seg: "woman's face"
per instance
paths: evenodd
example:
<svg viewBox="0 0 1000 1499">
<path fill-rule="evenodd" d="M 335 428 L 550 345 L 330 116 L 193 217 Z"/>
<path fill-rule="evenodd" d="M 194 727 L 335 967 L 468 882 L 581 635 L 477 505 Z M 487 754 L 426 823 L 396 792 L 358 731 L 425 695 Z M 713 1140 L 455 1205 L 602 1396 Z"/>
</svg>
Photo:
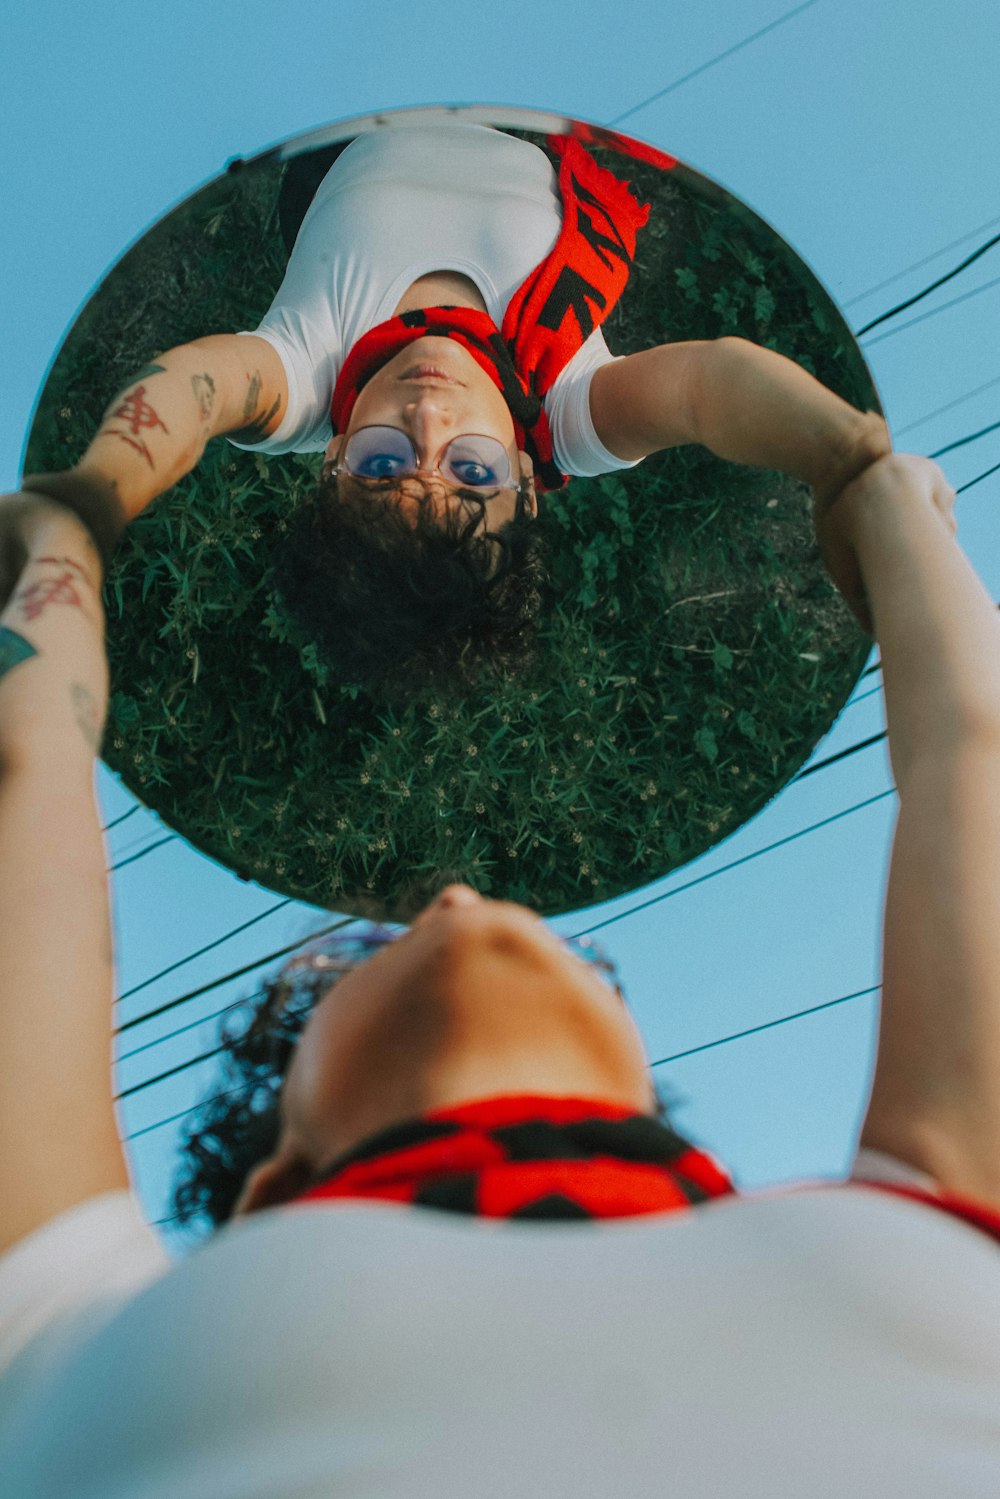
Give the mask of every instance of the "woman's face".
<svg viewBox="0 0 1000 1499">
<path fill-rule="evenodd" d="M 419 338 L 398 353 L 370 378 L 358 396 L 346 432 L 335 436 L 326 450 L 325 462 L 338 462 L 348 437 L 361 427 L 392 426 L 407 434 L 416 451 L 421 475 L 397 480 L 400 507 L 416 509 L 425 494 L 433 507 L 447 509 L 463 503 L 453 487 L 436 471 L 448 442 L 460 435 L 492 436 L 506 449 L 510 461 L 513 487 L 487 502 L 488 528 L 495 530 L 516 516 L 516 484 L 531 475 L 530 460 L 516 448 L 513 419 L 500 391 L 467 350 L 454 340 L 436 335 Z M 538 511 L 532 490 L 531 510 Z M 350 476 L 341 475 L 341 481 L 351 483 Z"/>
<path fill-rule="evenodd" d="M 576 956 L 530 911 L 508 903 L 485 900 L 466 886 L 447 888 L 405 934 L 336 982 L 318 1003 L 304 1030 L 284 1084 L 281 1107 L 282 1135 L 277 1154 L 254 1173 L 237 1211 L 248 1211 L 290 1197 L 338 1156 L 383 1127 L 431 1110 L 497 1094 L 528 1093 L 601 1098 L 650 1113 L 656 1103 L 641 1039 L 619 994 L 592 966 Z"/>
</svg>

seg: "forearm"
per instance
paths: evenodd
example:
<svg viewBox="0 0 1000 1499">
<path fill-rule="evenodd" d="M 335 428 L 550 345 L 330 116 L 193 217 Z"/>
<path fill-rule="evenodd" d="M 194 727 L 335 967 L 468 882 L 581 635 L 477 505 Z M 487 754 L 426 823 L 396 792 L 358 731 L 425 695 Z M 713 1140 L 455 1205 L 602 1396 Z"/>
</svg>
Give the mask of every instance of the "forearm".
<svg viewBox="0 0 1000 1499">
<path fill-rule="evenodd" d="M 153 499 L 174 485 L 197 465 L 214 430 L 217 407 L 216 383 L 192 344 L 163 353 L 137 373 L 110 403 L 94 438 L 76 466 L 75 474 L 106 485 L 113 485 L 121 501 L 127 521 L 142 511 Z"/>
<path fill-rule="evenodd" d="M 87 531 L 73 516 L 54 506 L 40 506 L 28 548 L 0 617 L 0 766 L 6 774 L 21 766 L 42 767 L 58 762 L 59 776 L 88 782 L 103 730 L 108 696 L 100 560 Z"/>
<path fill-rule="evenodd" d="M 222 334 L 214 335 L 166 351 L 137 373 L 111 402 L 94 439 L 72 472 L 75 478 L 109 489 L 116 495 L 127 522 L 196 467 L 210 438 L 227 433 L 241 433 L 254 442 L 278 426 L 288 400 L 284 369 L 275 350 L 260 337 Z"/>
<path fill-rule="evenodd" d="M 885 421 L 875 413 L 861 413 L 821 384 L 794 362 L 770 350 L 741 339 L 727 338 L 704 344 L 693 381 L 691 405 L 696 440 L 727 461 L 778 470 L 812 485 L 820 498 L 836 494 L 870 463 L 891 449 Z"/>
<path fill-rule="evenodd" d="M 118 1140 L 109 1077 L 112 966 L 105 858 L 93 788 L 93 772 L 107 701 L 99 561 L 84 528 L 70 515 L 34 500 L 26 550 L 0 618 L 0 1189 L 5 1208 L 0 1218 L 0 1250 L 86 1197 L 127 1185 L 127 1175 Z M 8 521 L 18 497 L 5 497 Z M 4 538 L 4 553 L 13 551 L 9 530 Z"/>
<path fill-rule="evenodd" d="M 885 459 L 847 492 L 837 524 L 856 555 L 882 655 L 890 749 L 901 802 L 886 900 L 881 1034 L 871 1101 L 862 1142 L 881 1148 L 929 1173 L 949 1189 L 1000 1202 L 1000 841 L 1000 622 L 991 600 L 953 537 L 947 486 L 934 480 L 932 466 L 905 458 Z"/>
<path fill-rule="evenodd" d="M 994 603 L 954 536 L 954 529 L 927 487 L 921 490 L 910 483 L 903 458 L 880 464 L 881 482 L 860 495 L 849 493 L 842 502 L 851 508 L 849 530 L 882 658 L 890 753 L 898 790 L 904 798 L 912 766 L 934 759 L 947 774 L 954 750 L 973 744 L 1000 747 L 1000 617 Z"/>
</svg>

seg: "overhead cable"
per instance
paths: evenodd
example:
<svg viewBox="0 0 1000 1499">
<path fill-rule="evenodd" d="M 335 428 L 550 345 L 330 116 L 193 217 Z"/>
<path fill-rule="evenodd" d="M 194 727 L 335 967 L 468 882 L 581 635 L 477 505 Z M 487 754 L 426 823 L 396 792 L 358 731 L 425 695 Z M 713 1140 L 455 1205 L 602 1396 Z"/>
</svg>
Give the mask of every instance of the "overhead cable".
<svg viewBox="0 0 1000 1499">
<path fill-rule="evenodd" d="M 220 977 L 124 1022 L 114 1029 L 113 1034 L 117 1035 L 214 989 L 231 980 L 245 975 L 279 957 L 284 956 L 304 946 L 311 941 L 340 929 L 360 918 L 347 917 L 313 932 L 304 938 L 280 948 L 248 964 L 242 966 Z"/>
<path fill-rule="evenodd" d="M 177 835 L 171 834 L 159 839 L 138 852 L 116 862 L 105 871 L 108 875 L 138 861 L 159 848 L 170 842 L 175 841 Z"/>
<path fill-rule="evenodd" d="M 701 1044 L 659 1059 L 649 1064 L 651 1068 L 667 1064 L 729 1043 L 848 1002 L 855 999 L 876 993 L 880 990 L 881 985 L 875 985 L 807 1008 L 717 1039 L 710 1042 Z"/>
<path fill-rule="evenodd" d="M 978 395 L 1000 384 L 1000 375 L 989 380 L 949 402 L 932 410 L 895 431 L 895 436 L 898 438 L 938 416 L 942 415 Z"/>
<path fill-rule="evenodd" d="M 136 803 L 124 813 L 115 818 L 102 828 L 102 833 L 106 834 L 132 816 L 140 810 L 140 804 Z"/>
<path fill-rule="evenodd" d="M 857 332 L 856 336 L 860 337 L 879 325 L 915 304 L 964 271 L 1000 242 L 1000 232 L 989 239 L 955 267 L 912 296 L 904 300 L 869 322 Z"/>
<path fill-rule="evenodd" d="M 843 310 L 853 306 L 929 264 L 941 256 L 975 238 L 1000 223 L 1000 214 L 927 255 L 899 270 L 883 280 L 839 304 Z"/>
<path fill-rule="evenodd" d="M 952 451 L 968 444 L 1000 428 L 1000 420 L 950 443 L 936 450 L 928 455 L 932 459 L 938 458 Z"/>
<path fill-rule="evenodd" d="M 572 934 L 574 939 L 597 931 L 679 894 L 807 835 L 895 794 L 895 786 L 842 810 L 761 848 L 642 902 L 637 905 Z"/>
<path fill-rule="evenodd" d="M 614 126 L 690 81 L 811 7 L 818 0 L 806 0 L 771 22 L 670 83 L 643 100 L 611 119 L 609 124 Z"/>
<path fill-rule="evenodd" d="M 1000 463 L 998 463 L 982 472 L 974 478 L 956 489 L 956 494 L 960 494 L 970 489 L 1000 469 Z"/>
<path fill-rule="evenodd" d="M 870 348 L 901 332 L 937 316 L 947 310 L 976 297 L 1000 283 L 1000 276 L 991 280 L 920 315 L 882 333 L 866 342 L 865 349 Z M 860 338 L 864 330 L 855 335 Z"/>
<path fill-rule="evenodd" d="M 292 903 L 291 898 L 284 898 L 252 918 L 231 929 L 221 936 L 197 950 L 190 953 L 129 989 L 124 991 L 117 997 L 116 1004 L 143 990 L 170 973 L 210 951 L 281 909 Z"/>
</svg>

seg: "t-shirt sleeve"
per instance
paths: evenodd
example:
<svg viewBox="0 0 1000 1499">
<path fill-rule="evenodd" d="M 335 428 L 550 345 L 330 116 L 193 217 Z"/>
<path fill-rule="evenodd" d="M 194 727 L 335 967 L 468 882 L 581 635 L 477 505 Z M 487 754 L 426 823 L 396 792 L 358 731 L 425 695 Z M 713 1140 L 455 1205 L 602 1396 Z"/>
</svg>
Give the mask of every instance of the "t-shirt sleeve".
<svg viewBox="0 0 1000 1499">
<path fill-rule="evenodd" d="M 91 1198 L 50 1220 L 0 1256 L 0 1374 L 41 1333 L 54 1324 L 96 1302 L 136 1292 L 170 1267 L 170 1258 L 154 1229 L 148 1224 L 132 1192 L 118 1191 Z"/>
<path fill-rule="evenodd" d="M 641 460 L 624 460 L 611 453 L 597 437 L 590 411 L 590 383 L 596 369 L 619 358 L 610 353 L 601 329 L 596 328 L 557 378 L 544 400 L 552 434 L 555 458 L 560 469 L 571 476 L 590 477 L 609 472 L 635 467 Z"/>
</svg>

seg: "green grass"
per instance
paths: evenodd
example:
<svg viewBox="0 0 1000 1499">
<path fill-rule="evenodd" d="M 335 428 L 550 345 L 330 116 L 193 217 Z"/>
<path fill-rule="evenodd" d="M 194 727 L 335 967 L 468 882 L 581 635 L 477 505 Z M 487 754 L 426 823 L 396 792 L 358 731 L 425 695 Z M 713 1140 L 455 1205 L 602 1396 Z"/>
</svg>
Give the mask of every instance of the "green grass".
<svg viewBox="0 0 1000 1499">
<path fill-rule="evenodd" d="M 623 475 L 575 482 L 542 502 L 557 594 L 534 675 L 522 682 L 490 681 L 461 701 L 430 697 L 391 709 L 351 684 L 335 683 L 288 619 L 272 585 L 271 552 L 291 509 L 308 491 L 318 459 L 245 454 L 218 440 L 191 476 L 130 528 L 107 581 L 113 690 L 104 757 L 132 790 L 191 842 L 247 877 L 323 906 L 406 917 L 449 878 L 555 913 L 604 899 L 657 877 L 702 852 L 760 809 L 796 771 L 843 704 L 868 648 L 827 583 L 812 543 L 807 491 L 789 480 L 721 463 L 697 448 L 666 453 Z M 114 268 L 67 336 L 45 388 L 29 446 L 28 471 L 65 467 L 80 455 L 112 394 L 155 352 L 206 333 L 255 327 L 284 271 L 274 207 L 280 167 L 267 161 L 209 185 L 156 226 Z M 868 375 L 843 321 L 817 283 L 767 227 L 689 172 L 664 173 L 597 152 L 654 203 L 628 292 L 605 329 L 616 353 L 675 339 L 737 333 L 788 353 L 857 405 L 876 405 Z"/>
</svg>

